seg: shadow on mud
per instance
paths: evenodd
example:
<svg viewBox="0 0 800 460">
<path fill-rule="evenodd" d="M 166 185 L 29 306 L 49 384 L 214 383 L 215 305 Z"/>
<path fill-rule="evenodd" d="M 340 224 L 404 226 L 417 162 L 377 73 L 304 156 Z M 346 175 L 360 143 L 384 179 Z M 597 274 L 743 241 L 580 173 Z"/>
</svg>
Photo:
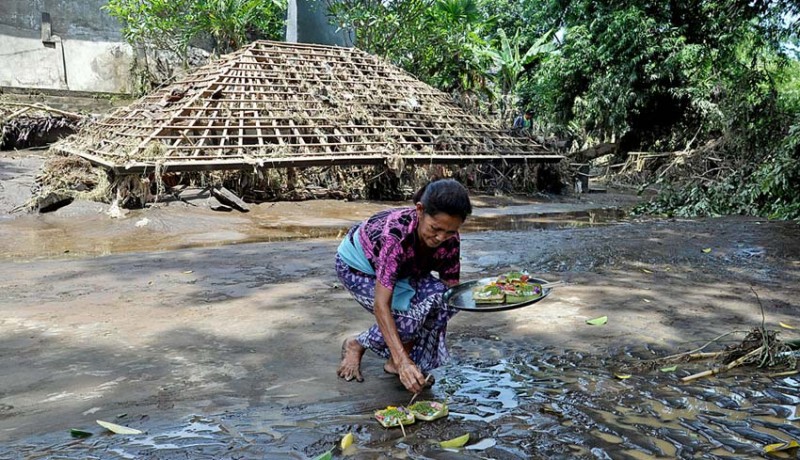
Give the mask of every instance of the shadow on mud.
<svg viewBox="0 0 800 460">
<path fill-rule="evenodd" d="M 616 366 L 654 356 L 649 351 L 629 352 L 611 359 L 577 353 L 555 354 L 549 350 L 518 352 L 523 346 L 466 338 L 474 346 L 484 347 L 508 357 L 491 363 L 479 359 L 452 364 L 437 371 L 437 385 L 423 398 L 449 401 L 451 416 L 432 422 L 419 422 L 406 428 L 405 438 L 399 429 L 384 430 L 372 417 L 376 395 L 364 395 L 361 401 L 321 401 L 317 404 L 282 407 L 275 405 L 245 412 L 191 417 L 178 425 L 156 427 L 151 419 L 117 421 L 146 432 L 138 436 L 111 435 L 98 427 L 91 438 L 71 440 L 67 432 L 58 440 L 39 438 L 29 443 L 20 442 L 0 448 L 0 454 L 14 453 L 22 458 L 191 459 L 313 458 L 332 449 L 334 458 L 376 459 L 380 458 L 446 459 L 469 458 L 519 459 L 590 458 L 638 459 L 653 458 L 760 458 L 766 445 L 800 438 L 798 405 L 800 382 L 796 377 L 769 378 L 761 374 L 737 374 L 682 384 L 679 378 L 695 371 L 680 365 L 675 372 L 652 371 L 621 380 L 612 373 Z M 462 449 L 441 449 L 437 441 L 449 439 L 469 432 L 471 441 Z M 353 431 L 356 442 L 343 453 L 338 447 L 340 438 Z M 458 349 L 464 341 L 454 343 Z"/>
</svg>

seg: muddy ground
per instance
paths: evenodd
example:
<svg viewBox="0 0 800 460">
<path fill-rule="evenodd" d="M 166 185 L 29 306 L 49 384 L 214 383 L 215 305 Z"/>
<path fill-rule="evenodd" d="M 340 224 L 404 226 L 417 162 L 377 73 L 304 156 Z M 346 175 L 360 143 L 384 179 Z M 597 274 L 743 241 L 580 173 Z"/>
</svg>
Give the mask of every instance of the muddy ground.
<svg viewBox="0 0 800 460">
<path fill-rule="evenodd" d="M 684 385 L 679 378 L 710 367 L 710 362 L 680 364 L 674 371 L 637 370 L 625 381 L 614 377 L 625 365 L 697 347 L 727 331 L 747 331 L 763 322 L 755 290 L 765 311 L 765 324 L 787 340 L 800 338 L 799 332 L 778 325 L 800 325 L 800 224 L 739 217 L 691 220 L 629 219 L 623 213 L 638 197 L 614 192 L 567 197 L 475 197 L 476 213 L 463 232 L 463 279 L 474 279 L 521 267 L 545 279 L 568 281 L 544 300 L 524 309 L 494 313 L 459 313 L 448 331 L 454 362 L 436 371 L 437 384 L 422 397 L 449 401 L 452 414 L 446 419 L 407 427 L 407 433 L 379 428 L 370 416 L 375 409 L 407 402 L 409 396 L 394 378 L 382 372 L 382 360 L 366 354 L 363 383 L 347 383 L 335 377 L 341 340 L 370 326 L 373 320 L 338 286 L 332 265 L 338 237 L 349 225 L 392 203 L 320 201 L 258 204 L 249 214 L 211 212 L 201 194 L 182 202 L 163 202 L 118 219 L 109 218 L 107 204 L 76 203 L 46 215 L 10 214 L 25 198 L 41 153 L 25 152 L 0 156 L 0 293 L 0 458 L 312 458 L 334 447 L 345 432 L 355 432 L 356 444 L 343 453 L 355 458 L 736 458 L 761 456 L 765 445 L 800 438 L 797 376 L 770 376 L 770 371 L 742 370 Z M 98 418 L 143 430 L 143 435 L 112 435 L 94 423 Z M 468 448 L 451 452 L 433 442 L 470 432 Z M 737 332 L 708 347 L 714 351 L 742 339 Z M 70 437 L 70 428 L 93 433 L 86 440 Z M 606 315 L 609 323 L 591 327 L 585 320 Z"/>
</svg>

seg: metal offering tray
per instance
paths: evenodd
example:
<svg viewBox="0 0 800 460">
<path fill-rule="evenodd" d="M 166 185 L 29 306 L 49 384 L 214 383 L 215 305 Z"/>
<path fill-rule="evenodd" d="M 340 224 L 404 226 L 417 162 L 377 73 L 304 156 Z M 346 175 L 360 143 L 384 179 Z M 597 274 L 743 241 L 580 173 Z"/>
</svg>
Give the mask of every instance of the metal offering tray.
<svg viewBox="0 0 800 460">
<path fill-rule="evenodd" d="M 542 295 L 522 302 L 512 303 L 498 303 L 476 304 L 472 295 L 472 289 L 477 286 L 486 285 L 491 283 L 497 279 L 497 277 L 491 277 L 465 282 L 457 285 L 451 288 L 444 293 L 443 298 L 446 304 L 454 308 L 465 311 L 482 312 L 489 312 L 511 310 L 527 306 L 536 303 L 548 296 L 555 286 L 563 285 L 563 282 L 549 282 L 543 279 L 533 278 L 528 278 L 528 283 L 539 284 L 542 288 Z"/>
</svg>

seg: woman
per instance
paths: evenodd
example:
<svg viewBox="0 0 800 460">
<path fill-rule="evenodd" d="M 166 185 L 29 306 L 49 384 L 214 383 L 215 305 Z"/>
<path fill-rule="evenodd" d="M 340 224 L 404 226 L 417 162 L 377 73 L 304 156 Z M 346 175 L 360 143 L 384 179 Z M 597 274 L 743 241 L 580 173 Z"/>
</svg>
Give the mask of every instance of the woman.
<svg viewBox="0 0 800 460">
<path fill-rule="evenodd" d="M 336 374 L 347 380 L 363 381 L 359 365 L 367 348 L 387 359 L 383 370 L 398 376 L 405 388 L 416 394 L 426 385 L 426 373 L 444 363 L 448 358 L 445 337 L 447 323 L 457 311 L 444 303 L 441 296 L 448 288 L 458 283 L 460 268 L 460 240 L 458 231 L 472 210 L 467 189 L 455 180 L 444 179 L 430 182 L 413 196 L 414 207 L 386 210 L 378 213 L 351 229 L 337 251 L 336 268 L 339 279 L 358 302 L 375 316 L 377 324 L 355 337 L 346 339 L 342 348 L 342 360 Z M 432 276 L 431 271 L 437 272 L 438 278 Z"/>
</svg>

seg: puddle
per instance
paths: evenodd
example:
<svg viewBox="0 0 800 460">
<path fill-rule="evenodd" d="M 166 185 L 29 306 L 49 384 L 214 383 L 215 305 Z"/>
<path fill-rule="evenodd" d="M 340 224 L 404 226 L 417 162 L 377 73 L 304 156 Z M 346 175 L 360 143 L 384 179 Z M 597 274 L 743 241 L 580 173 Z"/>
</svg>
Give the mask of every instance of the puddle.
<svg viewBox="0 0 800 460">
<path fill-rule="evenodd" d="M 600 226 L 615 224 L 624 220 L 627 215 L 625 210 L 612 208 L 603 208 L 572 211 L 565 210 L 548 213 L 535 212 L 523 213 L 512 208 L 503 208 L 499 211 L 510 211 L 503 213 L 485 213 L 479 212 L 469 218 L 464 227 L 464 232 L 507 230 L 523 231 L 528 230 L 547 230 L 563 228 L 574 228 Z M 526 206 L 519 208 L 532 208 Z"/>
<path fill-rule="evenodd" d="M 321 238 L 340 238 L 352 225 L 380 209 L 385 208 L 387 204 L 327 201 L 304 203 L 277 203 L 273 206 L 258 207 L 246 214 L 223 215 L 204 210 L 197 212 L 179 208 L 157 209 L 131 212 L 126 219 L 116 220 L 97 212 L 77 218 L 66 218 L 48 215 L 24 217 L 0 222 L 0 258 L 7 260 L 45 258 L 64 258 L 108 255 L 118 253 L 165 251 L 178 249 L 215 247 L 233 244 L 292 241 Z M 626 211 L 615 208 L 596 208 L 583 204 L 536 204 L 476 209 L 463 228 L 463 234 L 495 230 L 525 230 L 571 228 L 614 224 L 624 220 Z"/>
<path fill-rule="evenodd" d="M 131 458 L 170 459 L 178 456 L 196 459 L 268 458 L 309 459 L 334 448 L 334 458 L 342 458 L 337 443 L 346 432 L 353 432 L 357 441 L 347 452 L 349 458 L 454 459 L 458 458 L 539 459 L 595 458 L 624 459 L 681 458 L 733 459 L 761 457 L 764 445 L 800 438 L 797 407 L 800 379 L 789 377 L 771 379 L 758 375 L 739 374 L 682 384 L 679 377 L 690 374 L 688 368 L 665 374 L 657 371 L 635 375 L 625 381 L 615 378 L 609 368 L 618 362 L 577 353 L 551 354 L 544 350 L 524 354 L 507 350 L 509 358 L 489 363 L 478 360 L 456 363 L 438 370 L 432 398 L 449 401 L 451 416 L 432 422 L 419 422 L 406 428 L 407 437 L 398 430 L 385 430 L 371 419 L 374 401 L 349 402 L 325 401 L 312 405 L 272 407 L 240 413 L 226 413 L 215 416 L 191 417 L 176 426 L 154 427 L 151 421 L 132 422 L 130 426 L 148 431 L 144 434 L 130 437 L 99 435 L 83 440 L 48 442 L 42 438 L 0 448 L 0 455 L 12 452 L 31 458 Z M 470 432 L 470 442 L 463 450 L 441 449 L 436 441 L 448 439 Z M 628 354 L 618 359 L 631 360 Z"/>
</svg>

